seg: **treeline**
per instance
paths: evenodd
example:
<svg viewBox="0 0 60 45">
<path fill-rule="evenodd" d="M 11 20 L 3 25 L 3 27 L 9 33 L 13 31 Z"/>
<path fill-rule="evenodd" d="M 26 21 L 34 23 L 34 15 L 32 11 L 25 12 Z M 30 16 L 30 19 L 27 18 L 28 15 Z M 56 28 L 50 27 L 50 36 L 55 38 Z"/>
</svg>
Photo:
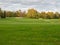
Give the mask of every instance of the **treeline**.
<svg viewBox="0 0 60 45">
<path fill-rule="evenodd" d="M 21 10 L 15 11 L 3 11 L 0 7 L 0 18 L 13 17 L 23 17 L 32 18 L 36 18 L 36 19 L 40 18 L 47 19 L 59 19 L 60 17 L 60 13 L 58 12 L 38 12 L 37 10 L 33 9 L 28 9 L 27 12 L 25 11 L 22 12 Z"/>
</svg>

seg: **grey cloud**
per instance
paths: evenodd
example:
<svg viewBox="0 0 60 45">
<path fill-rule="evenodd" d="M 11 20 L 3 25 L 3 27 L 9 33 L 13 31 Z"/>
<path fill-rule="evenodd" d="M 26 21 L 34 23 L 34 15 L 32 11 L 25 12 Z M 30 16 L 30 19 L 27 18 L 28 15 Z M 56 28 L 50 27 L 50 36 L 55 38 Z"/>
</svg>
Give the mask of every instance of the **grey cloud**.
<svg viewBox="0 0 60 45">
<path fill-rule="evenodd" d="M 41 10 L 55 10 L 55 9 L 58 10 L 60 7 L 60 0 L 0 0 L 0 4 L 1 2 L 0 7 L 1 7 L 5 9 L 13 9 L 11 10 L 18 9 L 26 9 L 30 7 L 31 7 Z M 58 9 L 57 9 L 57 8 L 58 8 Z"/>
</svg>

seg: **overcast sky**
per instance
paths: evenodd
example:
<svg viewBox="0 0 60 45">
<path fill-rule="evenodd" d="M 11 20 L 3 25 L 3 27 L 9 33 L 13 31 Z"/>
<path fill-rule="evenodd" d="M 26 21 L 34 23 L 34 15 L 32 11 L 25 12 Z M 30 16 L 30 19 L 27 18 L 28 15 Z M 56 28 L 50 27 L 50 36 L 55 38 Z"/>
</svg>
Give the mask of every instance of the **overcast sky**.
<svg viewBox="0 0 60 45">
<path fill-rule="evenodd" d="M 34 8 L 40 11 L 59 11 L 60 13 L 60 0 L 0 0 L 0 8 L 1 8 L 5 10 L 19 10 L 19 9 L 23 10 L 27 10 L 29 8 Z"/>
</svg>

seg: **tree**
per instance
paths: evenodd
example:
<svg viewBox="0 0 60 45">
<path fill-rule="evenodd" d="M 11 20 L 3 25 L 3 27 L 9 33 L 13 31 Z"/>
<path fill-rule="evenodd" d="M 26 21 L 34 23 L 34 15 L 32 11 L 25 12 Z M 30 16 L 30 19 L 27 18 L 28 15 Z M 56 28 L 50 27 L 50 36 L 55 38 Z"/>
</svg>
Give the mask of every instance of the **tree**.
<svg viewBox="0 0 60 45">
<path fill-rule="evenodd" d="M 46 20 L 47 17 L 46 12 L 41 12 L 40 14 L 40 18 L 45 18 Z"/>
<path fill-rule="evenodd" d="M 2 17 L 6 18 L 6 11 L 4 11 L 4 16 Z"/>
<path fill-rule="evenodd" d="M 54 13 L 52 12 L 47 12 L 47 18 L 49 19 L 53 19 L 54 17 Z"/>
<path fill-rule="evenodd" d="M 56 19 L 60 18 L 60 13 L 56 12 L 55 12 L 54 16 Z"/>
<path fill-rule="evenodd" d="M 3 14 L 1 8 L 0 9 L 0 18 Z"/>
<path fill-rule="evenodd" d="M 2 18 L 6 18 L 6 11 L 3 11 L 1 17 Z"/>
<path fill-rule="evenodd" d="M 21 17 L 26 17 L 26 11 L 23 11 L 21 15 L 23 16 Z"/>
<path fill-rule="evenodd" d="M 20 17 L 21 15 L 21 10 L 19 10 L 15 12 L 16 16 L 16 17 Z"/>
<path fill-rule="evenodd" d="M 10 11 L 6 11 L 6 16 L 9 17 L 15 17 L 15 12 Z"/>
<path fill-rule="evenodd" d="M 28 8 L 27 17 L 32 18 L 38 18 L 38 12 L 34 9 L 29 9 Z"/>
<path fill-rule="evenodd" d="M 6 11 L 1 10 L 1 7 L 0 10 L 0 17 L 2 18 L 6 18 Z"/>
</svg>

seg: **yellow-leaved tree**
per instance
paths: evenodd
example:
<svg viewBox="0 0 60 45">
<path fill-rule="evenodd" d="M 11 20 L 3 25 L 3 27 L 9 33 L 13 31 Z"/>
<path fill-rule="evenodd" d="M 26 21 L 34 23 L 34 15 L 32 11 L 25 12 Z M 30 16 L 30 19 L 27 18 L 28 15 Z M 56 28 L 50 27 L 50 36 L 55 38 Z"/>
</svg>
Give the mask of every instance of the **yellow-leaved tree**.
<svg viewBox="0 0 60 45">
<path fill-rule="evenodd" d="M 31 8 L 33 9 L 29 9 L 28 8 L 27 17 L 32 18 L 38 18 L 38 13 L 35 9 Z"/>
<path fill-rule="evenodd" d="M 54 17 L 54 13 L 52 12 L 47 12 L 47 18 L 49 19 L 53 19 Z"/>
</svg>

